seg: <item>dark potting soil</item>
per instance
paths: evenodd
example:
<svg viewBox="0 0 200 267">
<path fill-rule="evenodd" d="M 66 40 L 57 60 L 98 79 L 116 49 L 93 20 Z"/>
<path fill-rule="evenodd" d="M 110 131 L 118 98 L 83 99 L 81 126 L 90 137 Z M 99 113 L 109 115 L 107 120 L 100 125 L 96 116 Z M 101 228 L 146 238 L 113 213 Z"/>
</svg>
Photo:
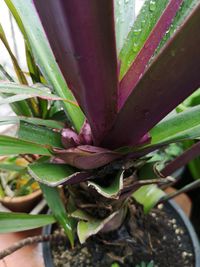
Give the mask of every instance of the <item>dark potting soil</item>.
<svg viewBox="0 0 200 267">
<path fill-rule="evenodd" d="M 52 251 L 55 267 L 111 267 L 112 263 L 117 263 L 122 267 L 134 267 L 142 261 L 148 263 L 152 261 L 154 262 L 154 267 L 193 267 L 194 263 L 193 250 L 191 241 L 181 220 L 172 213 L 171 209 L 164 207 L 160 204 L 159 208 L 152 210 L 150 214 L 142 216 L 140 208 L 136 211 L 135 220 L 131 222 L 127 222 L 117 231 L 108 234 L 98 235 L 89 239 L 85 244 L 81 245 L 77 243 L 76 247 L 72 249 L 67 248 L 66 245 L 56 243 L 52 244 Z M 57 232 L 61 230 L 54 230 Z"/>
</svg>

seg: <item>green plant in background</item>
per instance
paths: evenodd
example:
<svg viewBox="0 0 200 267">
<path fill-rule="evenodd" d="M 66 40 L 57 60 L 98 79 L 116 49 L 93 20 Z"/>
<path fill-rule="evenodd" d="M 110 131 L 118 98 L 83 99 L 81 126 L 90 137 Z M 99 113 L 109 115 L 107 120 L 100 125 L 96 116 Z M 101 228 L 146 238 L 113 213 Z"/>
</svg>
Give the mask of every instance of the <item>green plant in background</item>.
<svg viewBox="0 0 200 267">
<path fill-rule="evenodd" d="M 185 111 L 191 108 L 192 107 L 199 106 L 200 104 L 200 89 L 198 89 L 182 103 L 176 108 L 176 109 L 178 113 L 181 112 Z M 188 165 L 188 167 L 193 178 L 196 179 L 200 179 L 200 156 L 199 158 L 197 154 L 197 157 L 189 162 Z M 188 140 L 184 142 L 184 146 L 185 150 L 192 148 L 195 143 L 199 141 L 197 140 L 198 141 Z"/>
<path fill-rule="evenodd" d="M 13 197 L 27 195 L 39 189 L 39 185 L 38 184 L 35 180 L 31 178 L 26 169 L 26 168 L 29 163 L 26 159 L 18 157 L 10 157 L 0 161 L 0 198 L 2 198 L 6 196 Z"/>
<path fill-rule="evenodd" d="M 5 0 L 21 31 L 25 41 L 27 60 L 31 82 L 28 82 L 10 50 L 4 31 L 0 27 L 0 36 L 12 59 L 19 82 L 15 82 L 4 69 L 3 73 L 5 80 L 0 83 L 0 92 L 4 98 L 2 102 L 10 104 L 18 116 L 0 117 L 0 125 L 9 124 L 19 124 L 17 137 L 0 136 L 0 155 L 31 155 L 36 159 L 27 166 L 28 174 L 38 182 L 53 215 L 34 215 L 0 213 L 0 233 L 25 230 L 59 221 L 69 239 L 72 246 L 74 246 L 74 234 L 77 233 L 80 243 L 84 243 L 89 237 L 98 233 L 112 231 L 120 227 L 129 213 L 129 206 L 133 198 L 143 205 L 145 213 L 156 204 L 165 194 L 158 186 L 169 184 L 172 180 L 166 177 L 174 172 L 176 164 L 159 169 L 161 176 L 152 178 L 147 175 L 140 180 L 138 175 L 146 163 L 164 160 L 165 164 L 179 153 L 177 147 L 169 153 L 167 159 L 161 156 L 165 146 L 190 139 L 198 139 L 200 135 L 200 107 L 190 108 L 186 111 L 161 120 L 172 110 L 200 86 L 199 70 L 200 66 L 199 43 L 200 4 L 194 0 L 192 7 L 187 5 L 187 1 L 176 0 L 155 2 L 147 0 L 137 19 L 128 32 L 117 21 L 121 20 L 126 26 L 130 17 L 124 12 L 120 12 L 120 1 L 95 0 L 91 1 L 49 1 L 48 6 L 42 1 Z M 166 33 L 172 24 L 176 31 L 164 47 L 152 60 L 161 41 L 167 41 Z M 131 5 L 133 1 L 125 1 L 123 5 Z M 65 202 L 60 195 L 60 190 L 65 196 Z M 187 20 L 180 20 L 176 17 L 187 17 Z M 160 149 L 157 154 L 149 154 Z M 35 10 L 36 6 L 40 19 Z M 146 266 L 152 266 L 151 262 Z"/>
<path fill-rule="evenodd" d="M 152 261 L 148 263 L 142 262 L 139 264 L 134 267 L 154 267 L 155 266 L 153 261 Z"/>
</svg>

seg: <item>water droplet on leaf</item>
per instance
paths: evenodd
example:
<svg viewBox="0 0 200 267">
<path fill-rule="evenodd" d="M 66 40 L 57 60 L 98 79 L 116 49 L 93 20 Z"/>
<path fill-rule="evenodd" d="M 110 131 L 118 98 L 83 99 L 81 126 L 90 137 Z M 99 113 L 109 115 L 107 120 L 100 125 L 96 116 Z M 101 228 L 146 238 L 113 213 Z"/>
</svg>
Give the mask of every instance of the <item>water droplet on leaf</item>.
<svg viewBox="0 0 200 267">
<path fill-rule="evenodd" d="M 133 52 L 137 52 L 138 50 L 138 45 L 139 44 L 135 43 L 133 45 Z"/>
<path fill-rule="evenodd" d="M 152 0 L 150 2 L 150 6 L 149 7 L 150 11 L 153 11 L 151 12 L 155 11 L 156 7 L 156 1 Z"/>
</svg>

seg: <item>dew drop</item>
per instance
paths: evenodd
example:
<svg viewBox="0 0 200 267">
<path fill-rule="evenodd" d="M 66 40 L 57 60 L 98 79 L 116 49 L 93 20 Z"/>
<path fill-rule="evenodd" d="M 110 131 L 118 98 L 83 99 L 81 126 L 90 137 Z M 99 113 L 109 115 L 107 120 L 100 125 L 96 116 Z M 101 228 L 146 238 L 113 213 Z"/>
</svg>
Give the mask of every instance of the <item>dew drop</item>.
<svg viewBox="0 0 200 267">
<path fill-rule="evenodd" d="M 146 24 L 146 22 L 147 21 L 143 20 L 141 22 L 141 27 L 144 28 Z"/>
<path fill-rule="evenodd" d="M 138 30 L 134 30 L 134 35 L 138 36 L 141 32 L 141 29 L 136 29 Z"/>
<path fill-rule="evenodd" d="M 137 52 L 138 50 L 138 45 L 139 44 L 135 43 L 133 45 L 133 52 Z"/>
<path fill-rule="evenodd" d="M 150 3 L 149 7 L 150 11 L 153 11 L 151 12 L 155 11 L 156 7 L 156 1 L 155 0 L 151 0 Z"/>
</svg>

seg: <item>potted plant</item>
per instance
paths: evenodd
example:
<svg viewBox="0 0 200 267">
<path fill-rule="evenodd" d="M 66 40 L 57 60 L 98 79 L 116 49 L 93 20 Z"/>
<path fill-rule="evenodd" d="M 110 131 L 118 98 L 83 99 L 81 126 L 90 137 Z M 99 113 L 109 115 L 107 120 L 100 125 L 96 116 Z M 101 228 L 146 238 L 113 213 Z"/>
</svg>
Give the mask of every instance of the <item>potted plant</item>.
<svg viewBox="0 0 200 267">
<path fill-rule="evenodd" d="M 32 179 L 25 169 L 28 164 L 30 162 L 23 158 L 17 157 L 7 157 L 0 160 L 0 202 L 7 208 L 13 211 L 18 212 L 30 212 L 41 198 L 41 191 L 37 182 Z"/>
<path fill-rule="evenodd" d="M 138 180 L 138 172 L 149 159 L 149 153 L 172 143 L 189 139 L 199 138 L 200 132 L 199 106 L 161 121 L 175 107 L 200 86 L 199 72 L 200 60 L 198 45 L 199 41 L 200 4 L 192 0 L 188 6 L 188 1 L 147 1 L 133 26 L 127 28 L 130 24 L 131 1 L 101 1 L 97 0 L 49 1 L 48 5 L 43 1 L 5 0 L 16 20 L 25 39 L 32 76 L 40 78 L 40 83 L 31 86 L 5 82 L 0 84 L 0 93 L 8 94 L 4 100 L 10 103 L 34 98 L 50 100 L 48 106 L 53 104 L 54 109 L 45 118 L 22 117 L 2 118 L 1 123 L 19 123 L 18 138 L 0 136 L 0 155 L 25 154 L 39 155 L 38 159 L 27 166 L 29 174 L 38 181 L 52 213 L 48 215 L 8 214 L 0 213 L 1 232 L 26 230 L 57 222 L 61 224 L 62 230 L 56 229 L 55 233 L 33 238 L 29 242 L 56 240 L 55 248 L 63 248 L 69 266 L 109 266 L 113 264 L 123 266 L 143 265 L 152 266 L 154 260 L 156 266 L 199 266 L 199 248 L 195 235 L 189 222 L 174 204 L 166 204 L 164 209 L 161 205 L 150 213 L 145 215 L 155 204 L 167 198 L 159 187 L 174 181 L 169 175 L 188 161 L 188 151 L 171 162 L 160 171 L 155 171 L 159 177 L 152 179 Z M 52 53 L 35 10 L 34 4 L 38 12 L 55 57 Z M 0 254 L 2 258 L 21 246 L 17 245 L 8 251 Z M 57 246 L 66 236 L 69 242 L 63 246 Z M 160 46 L 168 40 L 168 35 L 173 35 L 160 51 Z M 60 251 L 54 253 L 55 262 Z M 47 266 L 53 263 L 46 258 Z M 64 257 L 60 260 L 64 263 Z"/>
</svg>

